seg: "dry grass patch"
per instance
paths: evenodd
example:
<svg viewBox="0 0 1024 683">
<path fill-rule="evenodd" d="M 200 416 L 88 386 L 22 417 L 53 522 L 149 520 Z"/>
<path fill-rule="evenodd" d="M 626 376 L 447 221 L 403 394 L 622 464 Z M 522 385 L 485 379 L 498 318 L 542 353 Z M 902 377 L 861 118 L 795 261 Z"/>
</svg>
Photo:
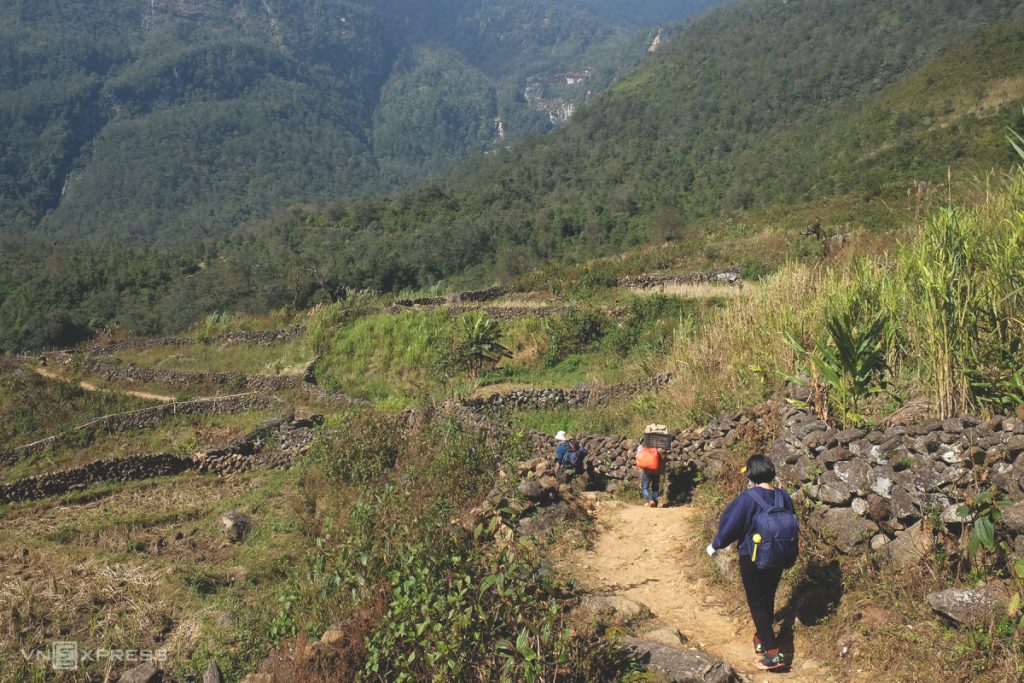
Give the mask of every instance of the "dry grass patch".
<svg viewBox="0 0 1024 683">
<path fill-rule="evenodd" d="M 264 472 L 224 479 L 191 475 L 117 487 L 101 498 L 74 503 L 59 498 L 0 509 L 0 556 L 15 559 L 0 566 L 0 652 L 17 653 L 20 648 L 43 647 L 52 640 L 75 640 L 85 647 L 165 649 L 173 667 L 189 659 L 197 646 L 211 637 L 214 619 L 228 605 L 249 605 L 249 609 L 265 610 L 265 591 L 275 589 L 274 574 L 283 576 L 291 564 L 287 493 L 279 489 L 287 474 Z M 228 507 L 251 511 L 258 524 L 243 544 L 228 544 L 219 531 L 215 516 Z M 14 672 L 3 680 L 27 680 L 38 674 L 25 665 L 17 660 L 0 658 L 0 668 Z M 97 663 L 85 666 L 86 674 L 101 679 L 111 673 L 110 667 Z M 115 677 L 124 665 L 113 666 Z"/>
</svg>

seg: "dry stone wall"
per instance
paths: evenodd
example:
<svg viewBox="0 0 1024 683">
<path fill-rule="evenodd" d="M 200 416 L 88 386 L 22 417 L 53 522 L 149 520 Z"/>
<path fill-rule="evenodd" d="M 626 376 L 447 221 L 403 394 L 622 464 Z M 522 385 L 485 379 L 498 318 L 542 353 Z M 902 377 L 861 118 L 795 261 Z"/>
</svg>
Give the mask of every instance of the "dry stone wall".
<svg viewBox="0 0 1024 683">
<path fill-rule="evenodd" d="M 539 319 L 554 317 L 575 310 L 572 306 L 543 306 L 525 307 L 503 306 L 491 306 L 475 307 L 459 305 L 453 305 L 445 308 L 450 317 L 455 318 L 466 313 L 485 313 L 490 319 L 503 322 L 507 322 L 526 318 Z M 614 318 L 620 315 L 622 311 L 616 310 L 611 312 Z"/>
<path fill-rule="evenodd" d="M 597 404 L 619 396 L 634 394 L 661 388 L 671 381 L 671 374 L 661 374 L 642 382 L 593 388 L 581 387 L 570 389 L 553 388 L 541 389 L 524 389 L 507 392 L 497 392 L 481 398 L 463 399 L 459 405 L 464 409 L 476 412 L 498 412 L 512 410 L 527 410 L 551 408 L 574 408 Z"/>
<path fill-rule="evenodd" d="M 205 386 L 214 386 L 231 390 L 254 392 L 294 391 L 312 400 L 338 402 L 349 404 L 366 402 L 342 394 L 330 393 L 310 382 L 313 364 L 309 365 L 303 375 L 250 375 L 242 373 L 191 373 L 136 366 L 132 364 L 116 364 L 104 362 L 94 358 L 81 358 L 68 361 L 79 370 L 109 382 L 122 383 L 157 384 L 168 386 L 191 388 Z"/>
<path fill-rule="evenodd" d="M 507 294 L 512 290 L 506 285 L 501 285 L 479 290 L 475 290 L 452 294 L 432 297 L 422 297 L 414 299 L 402 299 L 394 301 L 394 305 L 403 307 L 420 306 L 436 306 L 466 302 L 481 302 L 493 300 Z"/>
<path fill-rule="evenodd" d="M 111 382 L 158 384 L 170 386 L 195 386 L 204 385 L 224 387 L 237 390 L 258 391 L 275 391 L 293 389 L 300 389 L 305 382 L 301 375 L 249 375 L 242 373 L 220 372 L 190 373 L 171 370 L 136 366 L 131 364 L 118 364 L 106 363 L 93 358 L 83 358 L 75 361 L 75 366 L 86 372 Z"/>
<path fill-rule="evenodd" d="M 620 278 L 616 281 L 616 285 L 621 287 L 638 288 L 656 287 L 665 284 L 736 284 L 742 281 L 741 270 L 737 265 L 723 268 L 719 268 L 703 273 L 680 275 L 649 273 Z"/>
<path fill-rule="evenodd" d="M 291 466 L 297 457 L 306 451 L 314 442 L 316 426 L 322 423 L 321 415 L 306 418 L 284 417 L 267 420 L 258 429 L 220 448 L 196 454 L 190 457 L 167 454 L 141 454 L 95 461 L 83 466 L 25 478 L 6 484 L 0 484 L 0 504 L 32 500 L 66 493 L 102 483 L 117 483 L 180 474 L 190 470 L 222 476 L 257 469 L 283 469 Z"/>
<path fill-rule="evenodd" d="M 212 415 L 233 414 L 267 408 L 278 401 L 271 396 L 254 392 L 245 394 L 169 403 L 144 409 L 101 417 L 59 434 L 0 453 L 0 464 L 8 464 L 55 447 L 91 436 L 99 432 L 112 433 L 150 428 L 169 418 L 180 415 Z"/>
<path fill-rule="evenodd" d="M 107 344 L 95 344 L 84 349 L 89 354 L 106 355 L 126 351 L 141 350 L 169 346 L 187 346 L 199 344 L 251 344 L 259 346 L 270 346 L 292 340 L 304 332 L 303 328 L 296 327 L 283 330 L 239 331 L 202 338 L 186 337 L 160 337 L 124 340 Z"/>
<path fill-rule="evenodd" d="M 148 455 L 139 454 L 120 458 L 97 461 L 81 467 L 21 479 L 8 484 L 0 485 L 0 503 L 6 503 L 37 499 L 85 488 L 99 483 L 122 482 L 179 474 L 191 468 L 193 462 L 188 458 L 168 454 Z"/>
</svg>

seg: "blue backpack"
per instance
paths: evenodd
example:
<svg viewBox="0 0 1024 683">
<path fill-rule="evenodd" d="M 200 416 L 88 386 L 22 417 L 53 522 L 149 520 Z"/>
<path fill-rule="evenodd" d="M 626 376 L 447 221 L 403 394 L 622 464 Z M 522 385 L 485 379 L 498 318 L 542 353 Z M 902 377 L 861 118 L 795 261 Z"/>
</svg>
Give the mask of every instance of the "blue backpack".
<svg viewBox="0 0 1024 683">
<path fill-rule="evenodd" d="M 587 455 L 587 449 L 575 441 L 571 440 L 566 443 L 568 444 L 564 458 L 563 463 L 567 468 L 579 469 L 582 464 L 582 459 Z"/>
<path fill-rule="evenodd" d="M 771 568 L 789 568 L 795 564 L 798 553 L 799 524 L 796 515 L 784 508 L 784 499 L 781 490 L 775 488 L 773 505 L 767 504 L 759 494 L 749 493 L 760 509 L 754 518 L 754 548 L 751 558 L 758 569 Z M 756 540 L 759 535 L 760 543 Z"/>
</svg>

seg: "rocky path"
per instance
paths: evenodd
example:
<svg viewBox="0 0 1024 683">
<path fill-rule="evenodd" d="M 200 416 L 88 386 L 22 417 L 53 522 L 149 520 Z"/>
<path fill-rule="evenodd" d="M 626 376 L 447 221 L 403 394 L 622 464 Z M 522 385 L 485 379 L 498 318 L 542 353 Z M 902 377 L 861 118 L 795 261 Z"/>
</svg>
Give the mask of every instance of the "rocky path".
<svg viewBox="0 0 1024 683">
<path fill-rule="evenodd" d="M 751 645 L 752 627 L 746 614 L 739 618 L 718 601 L 708 578 L 709 566 L 706 554 L 692 550 L 691 540 L 698 530 L 697 510 L 688 506 L 652 509 L 635 504 L 627 504 L 601 496 L 596 502 L 598 533 L 592 549 L 576 551 L 569 559 L 570 569 L 588 592 L 621 596 L 644 604 L 664 623 L 679 630 L 690 643 L 727 662 L 737 671 L 757 683 L 786 680 L 795 682 L 820 683 L 836 680 L 824 667 L 809 657 L 798 636 L 794 666 L 789 673 L 769 673 L 756 669 Z"/>
</svg>

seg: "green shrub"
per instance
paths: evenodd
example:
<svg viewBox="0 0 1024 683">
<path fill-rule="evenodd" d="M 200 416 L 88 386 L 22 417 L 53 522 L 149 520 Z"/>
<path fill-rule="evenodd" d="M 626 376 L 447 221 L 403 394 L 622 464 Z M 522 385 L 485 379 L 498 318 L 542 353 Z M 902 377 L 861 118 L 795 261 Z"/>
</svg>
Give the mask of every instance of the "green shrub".
<svg viewBox="0 0 1024 683">
<path fill-rule="evenodd" d="M 324 426 L 324 438 L 319 441 L 311 456 L 319 462 L 330 481 L 337 484 L 352 484 L 378 481 L 392 469 L 406 444 L 405 432 L 397 427 L 395 420 L 373 410 L 367 410 L 354 414 L 344 415 L 330 419 Z"/>
<path fill-rule="evenodd" d="M 548 347 L 543 357 L 543 364 L 548 367 L 553 367 L 573 353 L 583 353 L 594 343 L 602 338 L 608 321 L 597 313 L 573 310 L 548 320 L 545 327 L 548 338 Z"/>
</svg>

